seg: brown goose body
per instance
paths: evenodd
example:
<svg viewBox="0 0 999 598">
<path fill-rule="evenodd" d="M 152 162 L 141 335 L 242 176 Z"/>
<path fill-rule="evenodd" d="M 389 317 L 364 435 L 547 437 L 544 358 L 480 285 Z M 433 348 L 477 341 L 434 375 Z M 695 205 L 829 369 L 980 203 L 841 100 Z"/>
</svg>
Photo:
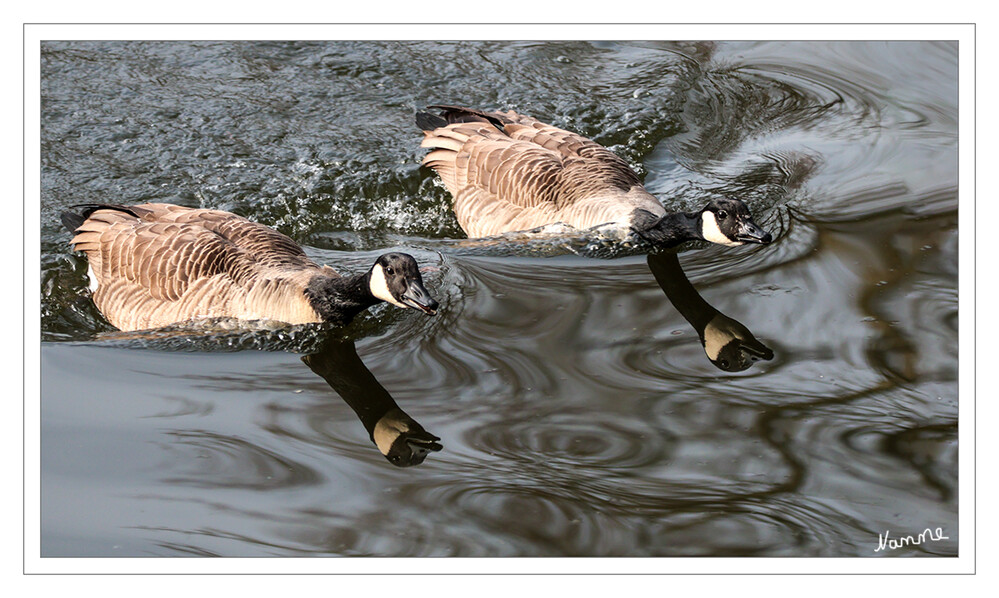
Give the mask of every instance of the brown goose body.
<svg viewBox="0 0 999 598">
<path fill-rule="evenodd" d="M 390 253 L 380 256 L 368 272 L 344 278 L 327 266 L 320 266 L 307 257 L 303 249 L 284 234 L 229 212 L 155 203 L 134 206 L 87 205 L 81 214 L 65 211 L 62 222 L 74 233 L 71 246 L 87 255 L 94 303 L 111 324 L 122 330 L 141 330 L 202 318 L 230 317 L 245 320 L 269 319 L 294 324 L 321 322 L 345 324 L 364 309 L 381 301 L 433 315 L 438 305 L 425 289 L 415 259 L 406 254 Z"/>
<path fill-rule="evenodd" d="M 88 257 L 93 298 L 98 308 L 111 324 L 122 330 L 148 329 L 197 318 L 228 317 L 243 319 L 273 319 L 295 324 L 322 321 L 304 291 L 315 276 L 338 277 L 337 273 L 310 260 L 299 246 L 283 234 L 234 214 L 217 210 L 195 209 L 175 205 L 152 203 L 127 207 L 113 206 L 92 211 L 76 229 L 71 244 Z"/>
<path fill-rule="evenodd" d="M 656 221 L 667 213 L 661 203 L 643 187 L 639 178 L 626 162 L 602 146 L 582 136 L 513 112 L 485 112 L 453 106 L 431 106 L 441 110 L 440 116 L 419 112 L 417 122 L 426 135 L 420 146 L 432 149 L 424 158 L 423 164 L 435 170 L 454 199 L 454 211 L 461 226 L 471 238 L 531 229 L 562 222 L 579 230 L 614 223 L 627 233 L 640 219 L 643 226 Z"/>
</svg>

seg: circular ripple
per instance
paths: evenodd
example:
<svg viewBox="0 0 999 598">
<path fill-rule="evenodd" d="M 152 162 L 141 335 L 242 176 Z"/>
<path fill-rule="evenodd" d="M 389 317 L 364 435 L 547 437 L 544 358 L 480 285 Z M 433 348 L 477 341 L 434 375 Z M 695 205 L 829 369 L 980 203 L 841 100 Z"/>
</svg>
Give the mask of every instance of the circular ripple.
<svg viewBox="0 0 999 598">
<path fill-rule="evenodd" d="M 207 488 L 234 488 L 268 490 L 316 484 L 320 476 L 310 468 L 241 438 L 205 432 L 184 431 L 171 433 L 174 442 L 163 447 L 170 452 L 184 452 L 186 456 L 172 456 L 168 462 L 182 465 L 186 470 L 181 473 L 167 476 L 163 482 Z"/>
<path fill-rule="evenodd" d="M 576 468 L 612 468 L 616 470 L 645 467 L 668 461 L 674 448 L 673 437 L 659 429 L 645 426 L 640 422 L 622 420 L 614 422 L 595 420 L 592 413 L 582 414 L 557 413 L 545 415 L 536 414 L 516 420 L 499 420 L 466 432 L 465 439 L 468 444 L 491 455 L 513 459 L 526 459 L 544 461 L 554 465 Z"/>
</svg>

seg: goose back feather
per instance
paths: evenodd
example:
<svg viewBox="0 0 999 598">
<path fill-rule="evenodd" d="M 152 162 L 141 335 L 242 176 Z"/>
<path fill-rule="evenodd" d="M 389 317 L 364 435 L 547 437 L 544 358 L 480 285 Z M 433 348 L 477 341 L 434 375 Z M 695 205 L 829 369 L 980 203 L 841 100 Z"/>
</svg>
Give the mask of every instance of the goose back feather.
<svg viewBox="0 0 999 598">
<path fill-rule="evenodd" d="M 305 292 L 314 276 L 339 277 L 333 269 L 315 264 L 294 241 L 272 229 L 227 212 L 153 203 L 136 206 L 91 205 L 78 217 L 71 245 L 88 256 L 94 302 L 111 324 L 122 330 L 135 330 L 162 326 L 199 317 L 232 317 L 242 319 L 275 319 L 293 324 L 322 321 Z"/>
<path fill-rule="evenodd" d="M 430 106 L 441 111 L 439 116 L 428 113 L 418 113 L 417 122 L 425 132 L 421 146 L 432 150 L 424 157 L 423 164 L 435 170 L 454 199 L 454 211 L 461 226 L 471 238 L 530 229 L 561 222 L 582 230 L 613 222 L 629 228 L 637 210 L 646 211 L 654 220 L 666 213 L 660 202 L 644 189 L 637 175 L 624 160 L 587 138 L 514 112 L 484 112 L 453 106 Z"/>
</svg>

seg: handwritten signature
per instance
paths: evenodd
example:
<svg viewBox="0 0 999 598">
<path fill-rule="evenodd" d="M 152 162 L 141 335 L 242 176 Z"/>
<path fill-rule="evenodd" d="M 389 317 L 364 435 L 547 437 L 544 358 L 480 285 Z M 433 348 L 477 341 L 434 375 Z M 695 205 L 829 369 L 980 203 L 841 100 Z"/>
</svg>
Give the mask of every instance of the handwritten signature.
<svg viewBox="0 0 999 598">
<path fill-rule="evenodd" d="M 942 528 L 938 527 L 933 530 L 927 528 L 922 532 L 915 536 L 912 535 L 902 536 L 898 538 L 890 538 L 889 535 L 890 530 L 886 530 L 883 536 L 879 533 L 879 545 L 874 552 L 878 552 L 882 550 L 892 550 L 909 545 L 918 545 L 928 541 L 938 541 L 950 538 L 943 535 Z"/>
</svg>

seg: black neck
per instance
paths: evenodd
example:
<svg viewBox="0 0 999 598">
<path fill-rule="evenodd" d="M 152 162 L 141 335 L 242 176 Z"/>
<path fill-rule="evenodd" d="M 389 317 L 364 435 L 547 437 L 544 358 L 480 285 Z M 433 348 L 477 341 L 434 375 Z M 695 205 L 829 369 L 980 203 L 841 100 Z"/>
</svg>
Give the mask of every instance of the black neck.
<svg viewBox="0 0 999 598">
<path fill-rule="evenodd" d="M 664 246 L 668 247 L 673 247 L 687 241 L 703 239 L 701 228 L 700 214 L 694 214 L 679 212 L 667 214 L 657 223 L 656 228 L 660 233 L 669 239 Z"/>
<path fill-rule="evenodd" d="M 643 210 L 637 210 L 634 219 L 636 232 L 642 237 L 660 247 L 671 248 L 691 240 L 702 240 L 701 223 L 700 213 L 686 213 L 682 212 L 670 213 L 657 220 L 652 214 Z"/>
<path fill-rule="evenodd" d="M 373 296 L 370 291 L 370 282 L 371 270 L 367 272 L 351 277 L 330 276 L 321 274 L 314 276 L 310 281 L 305 293 L 313 308 L 324 321 L 336 325 L 344 325 L 348 323 L 358 314 L 381 300 Z"/>
</svg>

